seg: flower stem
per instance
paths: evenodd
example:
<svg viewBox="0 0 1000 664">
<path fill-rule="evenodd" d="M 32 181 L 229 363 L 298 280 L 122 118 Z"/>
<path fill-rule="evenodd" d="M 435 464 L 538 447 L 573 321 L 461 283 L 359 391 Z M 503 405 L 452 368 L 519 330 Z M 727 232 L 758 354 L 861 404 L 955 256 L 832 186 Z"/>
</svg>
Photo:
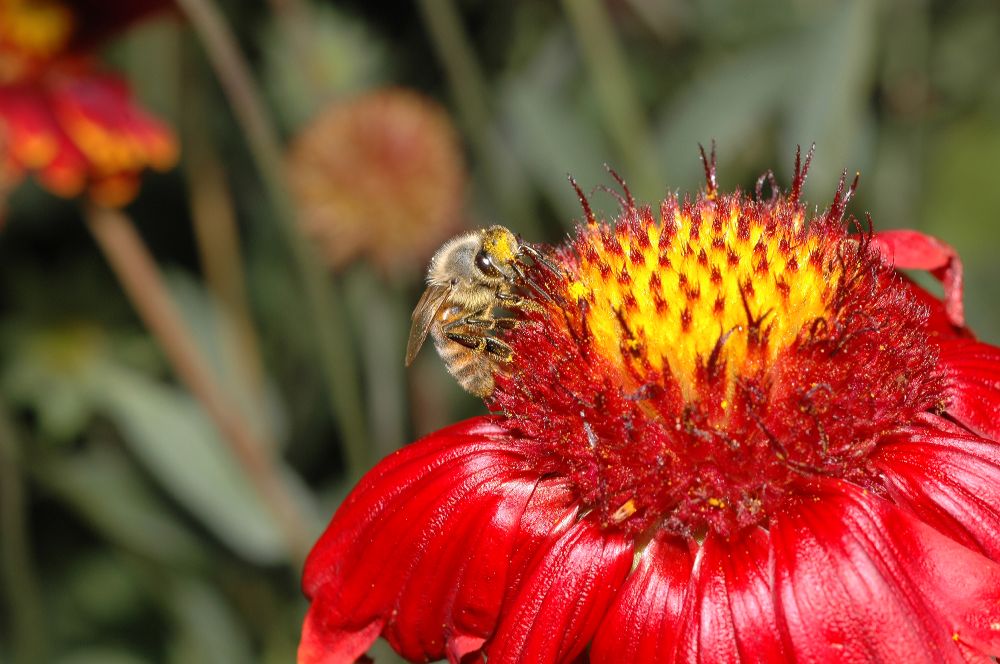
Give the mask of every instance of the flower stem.
<svg viewBox="0 0 1000 664">
<path fill-rule="evenodd" d="M 3 582 L 2 587 L 6 590 L 7 605 L 10 609 L 12 658 L 13 664 L 28 664 L 46 660 L 45 651 L 44 615 L 30 548 L 27 519 L 27 504 L 19 452 L 21 447 L 14 424 L 11 420 L 4 404 L 0 400 L 0 561 Z"/>
<path fill-rule="evenodd" d="M 471 139 L 477 160 L 487 172 L 486 179 L 506 224 L 540 238 L 534 211 L 531 204 L 531 192 L 519 165 L 497 131 L 488 106 L 489 90 L 478 64 L 474 50 L 465 33 L 458 12 L 451 0 L 420 0 L 418 4 L 424 22 L 446 74 L 462 122 Z"/>
<path fill-rule="evenodd" d="M 648 147 L 652 144 L 648 136 L 647 122 L 631 79 L 624 55 L 612 27 L 612 22 L 601 0 L 563 0 L 563 5 L 575 33 L 590 74 L 605 123 L 624 160 L 628 175 L 640 196 L 652 196 L 660 190 L 662 183 L 657 172 L 658 168 Z"/>
<path fill-rule="evenodd" d="M 272 512 L 285 537 L 289 556 L 297 564 L 302 562 L 312 541 L 312 534 L 289 488 L 282 479 L 279 471 L 265 451 L 277 447 L 263 442 L 236 411 L 208 368 L 209 364 L 202 354 L 171 297 L 151 255 L 129 219 L 122 212 L 98 207 L 87 209 L 86 219 L 89 228 L 141 318 L 160 344 L 178 376 L 202 405 L 228 444 L 231 452 Z"/>
<path fill-rule="evenodd" d="M 275 126 L 266 109 L 246 61 L 229 26 L 212 0 L 177 0 L 198 34 L 235 115 L 245 134 L 252 155 L 289 246 L 301 273 L 306 298 L 311 310 L 320 354 L 320 365 L 325 375 L 331 400 L 331 407 L 343 434 L 350 480 L 358 479 L 369 468 L 371 460 L 365 431 L 357 368 L 350 348 L 348 331 L 333 313 L 342 310 L 341 297 L 319 263 L 311 248 L 296 228 L 296 215 L 285 185 L 281 145 Z"/>
<path fill-rule="evenodd" d="M 189 71 L 184 81 L 192 81 L 190 88 L 190 102 L 184 105 L 185 176 L 188 184 L 194 233 L 207 286 L 221 307 L 226 320 L 219 327 L 218 333 L 225 339 L 224 347 L 228 356 L 227 368 L 234 376 L 236 384 L 249 386 L 246 391 L 249 402 L 241 405 L 250 406 L 257 413 L 266 411 L 265 377 L 258 336 L 251 314 L 245 284 L 245 276 L 234 205 L 222 165 L 213 147 L 204 119 L 204 110 L 197 101 L 202 98 L 198 77 Z"/>
<path fill-rule="evenodd" d="M 405 442 L 406 400 L 406 374 L 404 366 L 396 353 L 387 353 L 385 349 L 401 349 L 405 347 L 410 304 L 404 303 L 403 291 L 397 286 L 380 283 L 373 271 L 359 265 L 350 275 L 345 285 L 348 297 L 359 313 L 366 333 L 361 341 L 361 356 L 368 399 L 369 427 L 373 434 L 373 445 L 379 456 L 386 456 L 400 448 Z"/>
</svg>

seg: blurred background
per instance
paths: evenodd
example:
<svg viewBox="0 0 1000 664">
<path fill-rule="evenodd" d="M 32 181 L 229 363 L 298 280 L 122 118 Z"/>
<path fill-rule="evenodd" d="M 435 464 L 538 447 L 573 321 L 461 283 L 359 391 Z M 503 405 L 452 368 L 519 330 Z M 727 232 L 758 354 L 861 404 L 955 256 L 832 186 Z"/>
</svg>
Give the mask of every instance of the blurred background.
<svg viewBox="0 0 1000 664">
<path fill-rule="evenodd" d="M 720 187 L 749 189 L 768 168 L 787 187 L 797 144 L 818 146 L 804 197 L 821 209 L 830 201 L 842 169 L 862 172 L 853 213 L 871 212 L 877 228 L 914 227 L 939 236 L 956 247 L 965 261 L 967 316 L 984 340 L 1000 342 L 1000 260 L 1000 4 L 992 1 L 630 0 L 494 3 L 477 0 L 423 0 L 412 3 L 202 0 L 0 1 L 0 574 L 0 663 L 292 662 L 305 605 L 297 585 L 304 555 L 355 480 L 384 455 L 419 436 L 485 408 L 459 390 L 431 349 L 404 371 L 404 348 L 426 261 L 437 246 L 460 230 L 501 222 L 531 240 L 558 242 L 581 215 L 567 172 L 587 190 L 609 182 L 605 162 L 622 174 L 640 200 L 658 201 L 669 191 L 694 191 L 704 182 L 697 144 L 718 144 Z M 598 191 L 591 202 L 603 214 L 613 214 L 615 201 Z M 375 650 L 375 661 L 396 661 L 384 648 Z"/>
</svg>

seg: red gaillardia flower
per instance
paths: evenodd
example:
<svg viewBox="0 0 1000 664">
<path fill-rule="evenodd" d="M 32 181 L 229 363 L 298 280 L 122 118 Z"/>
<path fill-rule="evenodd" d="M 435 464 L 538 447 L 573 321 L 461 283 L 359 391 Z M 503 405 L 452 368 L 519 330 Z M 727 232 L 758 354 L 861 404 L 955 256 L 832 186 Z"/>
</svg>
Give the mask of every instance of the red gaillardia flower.
<svg viewBox="0 0 1000 664">
<path fill-rule="evenodd" d="M 799 196 L 808 165 L 798 165 L 790 191 L 752 197 L 716 191 L 714 161 L 706 162 L 707 188 L 693 200 L 670 197 L 656 209 L 635 204 L 623 183 L 623 209 L 613 225 L 597 221 L 581 194 L 587 221 L 573 241 L 551 254 L 557 270 L 537 265 L 528 270 L 541 308 L 504 335 L 516 355 L 500 375 L 490 404 L 498 414 L 458 423 L 391 455 L 363 478 L 338 511 L 306 563 L 303 588 L 312 601 L 299 648 L 300 663 L 354 662 L 379 635 L 410 661 L 567 662 L 988 662 L 1000 647 L 1000 351 L 975 340 L 962 323 L 960 263 L 950 247 L 914 231 L 849 233 L 843 214 L 854 188 L 841 186 L 828 210 L 809 219 Z M 928 269 L 944 283 L 943 303 L 897 272 L 898 268 Z"/>
<path fill-rule="evenodd" d="M 101 69 L 89 50 L 95 37 L 165 3 L 142 0 L 133 3 L 79 2 L 72 5 L 28 0 L 0 0 L 0 124 L 6 128 L 7 148 L 1 155 L 5 167 L 21 177 L 28 171 L 35 171 L 41 184 L 57 195 L 72 197 L 86 190 L 99 204 L 120 205 L 130 201 L 138 190 L 140 172 L 148 167 L 165 170 L 177 160 L 177 143 L 169 127 L 136 106 L 124 80 Z"/>
</svg>

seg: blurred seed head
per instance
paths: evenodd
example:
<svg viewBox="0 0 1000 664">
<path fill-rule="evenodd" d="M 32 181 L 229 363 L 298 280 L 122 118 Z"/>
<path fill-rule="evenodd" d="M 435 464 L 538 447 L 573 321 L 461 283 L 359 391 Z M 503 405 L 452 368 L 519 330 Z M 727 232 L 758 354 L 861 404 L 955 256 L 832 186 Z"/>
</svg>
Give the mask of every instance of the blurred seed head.
<svg viewBox="0 0 1000 664">
<path fill-rule="evenodd" d="M 466 175 L 458 136 L 447 113 L 435 102 L 415 92 L 392 87 L 364 94 L 347 101 L 329 105 L 295 137 L 289 152 L 288 163 L 291 188 L 299 208 L 302 231 L 317 242 L 331 267 L 339 270 L 355 259 L 369 260 L 385 277 L 404 276 L 421 268 L 435 248 L 454 233 L 461 221 Z"/>
</svg>

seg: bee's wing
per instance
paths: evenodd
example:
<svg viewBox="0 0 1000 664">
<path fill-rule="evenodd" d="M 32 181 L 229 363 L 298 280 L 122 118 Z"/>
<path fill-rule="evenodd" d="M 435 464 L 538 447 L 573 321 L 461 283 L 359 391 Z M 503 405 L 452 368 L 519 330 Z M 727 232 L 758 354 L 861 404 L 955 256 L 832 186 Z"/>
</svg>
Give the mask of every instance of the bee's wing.
<svg viewBox="0 0 1000 664">
<path fill-rule="evenodd" d="M 451 290 L 449 286 L 435 285 L 429 285 L 423 293 L 412 314 L 412 323 L 407 346 L 405 365 L 410 366 L 426 339 L 433 321 L 441 307 L 445 302 Z"/>
</svg>

